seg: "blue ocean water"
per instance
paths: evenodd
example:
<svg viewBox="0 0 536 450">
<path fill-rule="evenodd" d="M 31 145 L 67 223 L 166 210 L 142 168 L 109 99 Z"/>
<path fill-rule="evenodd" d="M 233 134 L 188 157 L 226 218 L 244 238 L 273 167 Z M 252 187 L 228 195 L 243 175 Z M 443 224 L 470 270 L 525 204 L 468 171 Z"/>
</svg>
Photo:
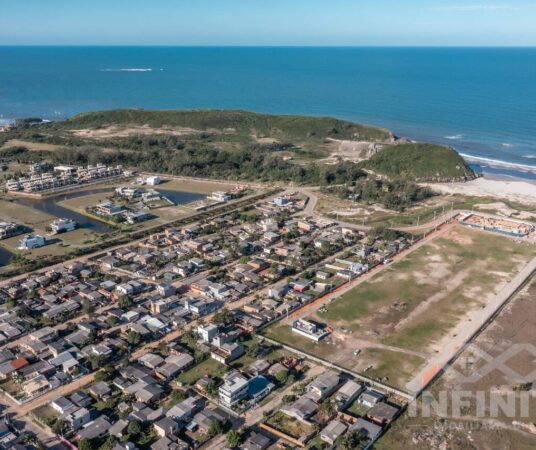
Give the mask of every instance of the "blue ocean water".
<svg viewBox="0 0 536 450">
<path fill-rule="evenodd" d="M 63 118 L 82 111 L 129 107 L 158 108 L 238 108 L 261 112 L 297 114 L 328 115 L 389 128 L 400 136 L 452 145 L 472 162 L 479 164 L 484 171 L 517 176 L 536 177 L 536 48 L 242 48 L 146 47 L 0 47 L 0 120 L 37 116 L 49 119 Z"/>
</svg>

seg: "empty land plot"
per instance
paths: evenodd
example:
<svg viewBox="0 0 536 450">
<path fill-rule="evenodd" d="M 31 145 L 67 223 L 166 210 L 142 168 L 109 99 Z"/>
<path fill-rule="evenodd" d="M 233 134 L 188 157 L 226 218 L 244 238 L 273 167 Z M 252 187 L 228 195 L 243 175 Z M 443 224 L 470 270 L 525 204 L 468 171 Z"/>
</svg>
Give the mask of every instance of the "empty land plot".
<svg viewBox="0 0 536 450">
<path fill-rule="evenodd" d="M 526 242 L 521 243 L 510 238 L 455 226 L 442 235 L 409 254 L 401 261 L 382 271 L 368 281 L 363 282 L 350 291 L 328 304 L 323 312 L 314 313 L 311 317 L 332 327 L 334 331 L 324 342 L 317 344 L 284 332 L 285 325 L 278 325 L 276 329 L 266 331 L 271 337 L 330 360 L 343 366 L 400 387 L 427 359 L 441 350 L 449 336 L 449 332 L 470 315 L 476 313 L 536 255 L 536 247 Z M 358 349 L 363 351 L 356 355 Z"/>
<path fill-rule="evenodd" d="M 536 435 L 534 425 L 536 421 L 536 398 L 533 394 L 528 402 L 527 415 L 521 414 L 520 401 L 516 404 L 516 417 L 508 417 L 500 408 L 496 417 L 492 416 L 488 402 L 482 417 L 476 417 L 475 392 L 484 392 L 487 398 L 491 392 L 506 399 L 506 393 L 520 387 L 516 381 L 507 376 L 500 368 L 492 371 L 474 381 L 466 382 L 455 375 L 455 371 L 469 377 L 488 362 L 478 357 L 472 348 L 483 350 L 494 359 L 517 344 L 534 343 L 534 332 L 536 321 L 536 281 L 534 277 L 529 285 L 516 295 L 493 322 L 455 362 L 452 369 L 448 369 L 443 376 L 429 388 L 436 399 L 441 391 L 463 391 L 473 393 L 465 398 L 471 403 L 464 410 L 464 421 L 471 430 L 470 436 L 466 433 L 464 428 L 451 427 L 450 424 L 459 424 L 461 419 L 455 418 L 446 420 L 434 414 L 430 418 L 402 416 L 391 428 L 376 446 L 379 450 L 397 448 L 410 450 L 424 448 L 437 448 L 439 442 L 451 448 L 505 449 L 526 450 L 536 448 Z M 536 370 L 536 361 L 531 354 L 523 351 L 504 362 L 505 366 L 524 376 Z"/>
</svg>

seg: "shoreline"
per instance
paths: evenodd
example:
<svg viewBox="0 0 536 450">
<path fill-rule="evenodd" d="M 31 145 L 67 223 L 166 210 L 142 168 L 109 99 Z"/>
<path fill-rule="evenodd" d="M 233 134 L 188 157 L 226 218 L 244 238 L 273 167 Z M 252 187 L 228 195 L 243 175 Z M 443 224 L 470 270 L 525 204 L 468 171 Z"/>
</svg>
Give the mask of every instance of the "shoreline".
<svg viewBox="0 0 536 450">
<path fill-rule="evenodd" d="M 491 157 L 473 155 L 457 148 L 455 142 L 459 136 L 450 136 L 452 143 L 445 143 L 438 136 L 436 139 L 424 140 L 404 134 L 398 134 L 393 129 L 373 124 L 367 124 L 370 126 L 385 130 L 396 136 L 400 139 L 406 139 L 412 142 L 432 143 L 453 148 L 475 172 L 481 174 L 484 178 L 492 180 L 511 181 L 524 181 L 530 183 L 536 183 L 536 165 L 499 159 Z M 0 134 L 3 130 L 3 128 L 13 124 L 20 119 L 8 118 L 0 114 Z M 47 122 L 54 121 L 65 120 L 72 116 L 65 116 L 52 119 L 41 119 Z M 363 125 L 365 123 L 350 121 L 354 123 Z M 349 120 L 341 117 L 340 120 Z M 521 154 L 518 158 L 524 158 Z"/>
<path fill-rule="evenodd" d="M 485 197 L 506 201 L 519 203 L 536 207 L 536 181 L 520 179 L 483 176 L 471 181 L 464 182 L 444 183 L 425 183 L 424 185 L 429 187 L 440 194 L 455 194 L 479 197 Z"/>
</svg>

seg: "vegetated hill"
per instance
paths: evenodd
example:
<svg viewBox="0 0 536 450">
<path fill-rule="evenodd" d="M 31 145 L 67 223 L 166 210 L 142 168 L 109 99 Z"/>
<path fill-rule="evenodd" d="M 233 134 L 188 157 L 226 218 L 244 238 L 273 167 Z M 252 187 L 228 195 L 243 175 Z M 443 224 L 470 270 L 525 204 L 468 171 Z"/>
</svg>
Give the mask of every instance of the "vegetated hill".
<svg viewBox="0 0 536 450">
<path fill-rule="evenodd" d="M 412 143 L 388 146 L 359 165 L 349 161 L 324 161 L 334 148 L 334 140 L 374 141 L 384 143 L 393 137 L 389 131 L 327 117 L 315 117 L 260 114 L 241 111 L 207 110 L 183 110 L 155 111 L 134 109 L 83 113 L 63 121 L 48 123 L 27 123 L 22 121 L 12 130 L 0 136 L 0 145 L 11 140 L 18 143 L 31 142 L 29 148 L 0 150 L 0 157 L 10 157 L 22 162 L 46 160 L 56 164 L 118 164 L 138 170 L 187 176 L 241 180 L 292 182 L 299 184 L 322 185 L 349 183 L 365 176 L 363 168 L 392 178 L 402 176 L 415 181 L 431 180 L 450 181 L 472 177 L 472 172 L 452 148 Z M 48 144 L 47 148 L 39 149 L 39 144 Z"/>
<path fill-rule="evenodd" d="M 465 163 L 462 157 L 452 148 L 438 145 L 419 143 L 409 143 L 389 146 L 374 155 L 369 159 L 360 163 L 360 167 L 391 178 L 398 177 L 404 177 L 416 181 L 463 181 L 474 178 L 475 174 Z"/>
<path fill-rule="evenodd" d="M 124 126 L 135 125 L 139 126 L 146 125 L 153 128 L 168 127 L 187 127 L 202 131 L 218 130 L 223 131 L 233 130 L 238 134 L 248 135 L 255 133 L 257 137 L 268 137 L 284 142 L 306 141 L 312 139 L 318 139 L 323 140 L 329 137 L 340 139 L 355 139 L 376 141 L 389 139 L 391 135 L 388 131 L 374 127 L 362 125 L 329 117 L 322 117 L 261 114 L 237 110 L 154 110 L 130 109 L 83 113 L 61 123 L 65 128 L 88 128 L 109 125 Z"/>
</svg>

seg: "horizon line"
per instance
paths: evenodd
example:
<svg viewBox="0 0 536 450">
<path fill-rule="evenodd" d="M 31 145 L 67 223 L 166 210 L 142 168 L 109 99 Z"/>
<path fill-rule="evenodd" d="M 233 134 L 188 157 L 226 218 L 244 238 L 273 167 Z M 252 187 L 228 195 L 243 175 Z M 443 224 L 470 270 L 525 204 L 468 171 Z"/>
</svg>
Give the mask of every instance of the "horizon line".
<svg viewBox="0 0 536 450">
<path fill-rule="evenodd" d="M 297 45 L 289 44 L 268 44 L 264 45 L 230 44 L 225 45 L 211 44 L 4 44 L 0 43 L 0 47 L 39 47 L 43 48 L 48 47 L 101 47 L 105 48 L 114 47 L 139 47 L 145 47 L 192 48 L 365 48 L 369 49 L 378 48 L 400 48 L 433 49 L 536 49 L 536 44 L 518 45 L 377 45 L 373 44 L 369 45 L 337 44 L 338 45 L 304 44 Z"/>
</svg>

